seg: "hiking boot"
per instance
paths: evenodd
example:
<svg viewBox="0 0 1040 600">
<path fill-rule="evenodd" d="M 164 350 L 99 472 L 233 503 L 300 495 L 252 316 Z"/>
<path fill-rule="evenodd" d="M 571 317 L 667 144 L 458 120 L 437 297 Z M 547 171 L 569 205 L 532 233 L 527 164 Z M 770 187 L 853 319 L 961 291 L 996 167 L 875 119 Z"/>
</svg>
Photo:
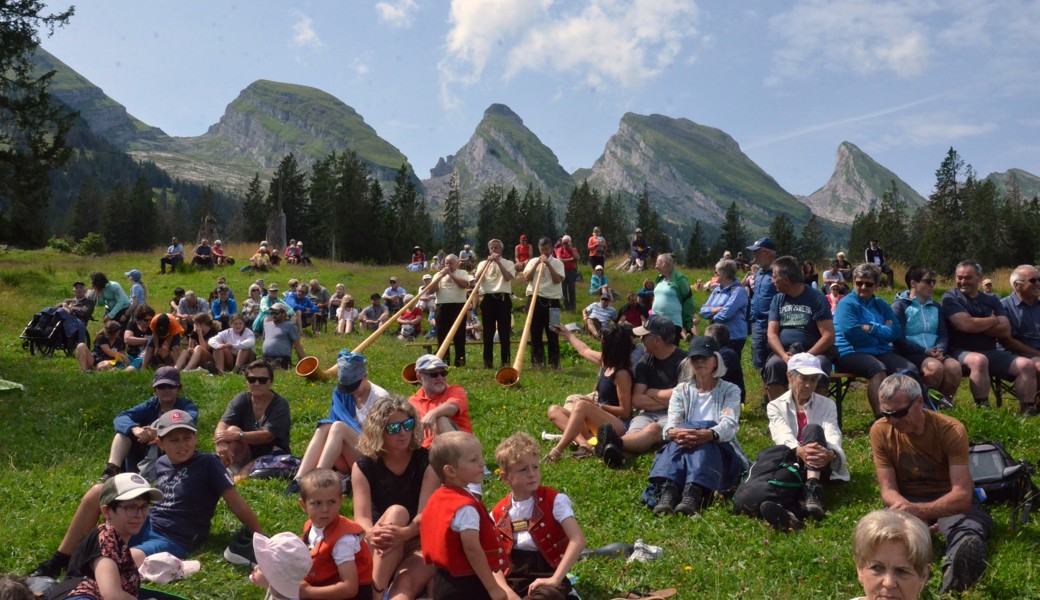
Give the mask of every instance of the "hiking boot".
<svg viewBox="0 0 1040 600">
<path fill-rule="evenodd" d="M 67 568 L 71 557 L 57 552 L 55 552 L 52 556 L 38 565 L 34 571 L 29 574 L 29 578 L 43 577 L 57 580 L 63 571 Z"/>
<path fill-rule="evenodd" d="M 107 463 L 101 475 L 97 482 L 102 484 L 112 477 L 121 473 L 122 469 L 117 465 L 113 463 Z"/>
<path fill-rule="evenodd" d="M 940 595 L 955 591 L 965 591 L 974 585 L 985 571 L 988 549 L 985 540 L 978 536 L 973 535 L 966 538 L 955 547 L 944 561 L 941 583 L 939 590 Z"/>
<path fill-rule="evenodd" d="M 613 469 L 620 469 L 624 463 L 624 444 L 622 438 L 616 434 L 611 425 L 607 424 L 602 424 L 597 431 L 597 451 L 601 448 L 600 455 L 607 466 Z"/>
<path fill-rule="evenodd" d="M 293 478 L 285 491 L 285 496 L 292 496 L 299 495 L 301 490 L 300 485 L 299 479 Z"/>
<path fill-rule="evenodd" d="M 817 520 L 822 520 L 825 513 L 822 498 L 822 485 L 818 478 L 809 478 L 806 483 L 803 490 L 804 496 L 805 509 L 809 516 Z"/>
<path fill-rule="evenodd" d="M 680 491 L 678 485 L 672 481 L 667 480 L 662 483 L 657 503 L 653 511 L 655 515 L 673 514 L 677 504 L 680 500 Z"/>
<path fill-rule="evenodd" d="M 778 503 L 771 501 L 765 501 L 759 505 L 759 512 L 763 519 L 775 530 L 783 532 L 804 529 L 804 524 L 792 512 L 784 508 Z"/>
<path fill-rule="evenodd" d="M 252 543 L 252 534 L 247 527 L 243 526 L 231 538 L 228 545 L 223 554 L 224 559 L 233 564 L 253 568 L 256 564 L 255 554 Z"/>
<path fill-rule="evenodd" d="M 702 492 L 700 486 L 693 483 L 689 483 L 684 486 L 681 500 L 674 508 L 675 513 L 693 517 L 698 514 L 700 510 L 702 501 Z"/>
</svg>

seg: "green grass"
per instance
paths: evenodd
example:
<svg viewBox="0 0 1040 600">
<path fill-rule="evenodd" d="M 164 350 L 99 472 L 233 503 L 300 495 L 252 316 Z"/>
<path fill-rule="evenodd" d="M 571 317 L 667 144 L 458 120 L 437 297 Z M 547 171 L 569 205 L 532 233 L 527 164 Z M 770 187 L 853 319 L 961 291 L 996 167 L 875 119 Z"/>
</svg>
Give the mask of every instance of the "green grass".
<svg viewBox="0 0 1040 600">
<path fill-rule="evenodd" d="M 638 501 L 652 458 L 644 455 L 621 471 L 611 471 L 595 460 L 567 460 L 544 467 L 544 482 L 570 494 L 591 547 L 639 538 L 666 550 L 656 562 L 627 565 L 619 559 L 592 559 L 575 566 L 583 599 L 610 599 L 635 586 L 679 588 L 679 598 L 847 599 L 860 594 L 849 550 L 849 535 L 860 515 L 882 506 L 874 479 L 866 432 L 871 418 L 862 391 L 852 391 L 845 407 L 846 447 L 853 481 L 826 490 L 828 518 L 792 535 L 771 532 L 763 522 L 731 515 L 725 503 L 718 503 L 698 519 L 655 518 Z M 150 373 L 80 374 L 73 359 L 30 357 L 16 338 L 36 310 L 64 298 L 71 283 L 98 268 L 120 283 L 129 268 L 142 268 L 152 304 L 164 305 L 177 285 L 205 294 L 213 287 L 217 271 L 157 276 L 158 249 L 148 255 L 118 254 L 91 260 L 52 252 L 11 251 L 0 256 L 0 377 L 26 384 L 26 392 L 0 392 L 0 494 L 4 509 L 0 571 L 26 573 L 55 548 L 83 490 L 100 475 L 112 435 L 111 420 L 115 414 L 149 396 Z M 451 371 L 450 378 L 468 389 L 475 429 L 492 469 L 494 445 L 514 431 L 552 431 L 544 411 L 570 393 L 591 391 L 596 370 L 565 345 L 562 373 L 524 369 L 519 386 L 505 390 L 494 383 L 493 373 L 474 366 Z M 970 598 L 1040 598 L 1040 576 L 1034 556 L 1039 542 L 1036 525 L 1011 533 L 1007 510 L 993 510 L 996 528 L 990 543 L 994 564 Z M 262 598 L 261 591 L 247 583 L 245 572 L 224 562 L 220 556 L 236 520 L 222 504 L 215 519 L 212 537 L 196 557 L 204 563 L 201 574 L 166 587 L 171 591 L 193 599 Z M 973 438 L 1002 439 L 1014 456 L 1035 460 L 1040 452 L 1040 432 L 1035 421 L 1024 422 L 1009 408 L 981 412 L 971 408 L 966 385 L 952 414 L 965 422 Z M 382 290 L 393 273 L 412 291 L 421 279 L 399 268 L 336 264 L 316 260 L 315 268 L 282 269 L 265 277 L 284 286 L 289 278 L 317 278 L 329 288 L 341 281 L 357 299 Z M 279 372 L 274 386 L 293 406 L 292 448 L 301 455 L 317 419 L 326 416 L 332 384 L 310 382 Z M 283 496 L 283 482 L 248 481 L 239 487 L 268 532 L 298 531 L 305 519 L 294 499 Z M 245 387 L 241 378 L 184 375 L 185 393 L 201 407 L 201 430 L 211 432 L 229 399 Z M 414 390 L 400 378 L 401 367 L 417 358 L 418 351 L 386 337 L 368 349 L 371 379 L 396 394 L 407 395 Z M 769 443 L 759 381 L 747 364 L 749 400 L 738 438 L 751 455 Z M 345 339 L 327 335 L 303 340 L 306 350 L 329 366 L 339 347 L 357 345 L 361 337 Z M 612 285 L 619 290 L 635 289 L 646 274 L 627 275 L 608 270 Z M 251 278 L 226 268 L 230 286 L 242 297 Z M 490 502 L 505 494 L 506 486 L 494 480 L 485 487 Z M 470 347 L 470 364 L 480 365 L 479 347 Z M 209 435 L 201 435 L 201 450 L 213 450 Z M 579 286 L 579 308 L 589 296 Z M 565 320 L 577 320 L 578 314 L 565 314 Z M 691 281 L 708 273 L 692 272 Z"/>
</svg>

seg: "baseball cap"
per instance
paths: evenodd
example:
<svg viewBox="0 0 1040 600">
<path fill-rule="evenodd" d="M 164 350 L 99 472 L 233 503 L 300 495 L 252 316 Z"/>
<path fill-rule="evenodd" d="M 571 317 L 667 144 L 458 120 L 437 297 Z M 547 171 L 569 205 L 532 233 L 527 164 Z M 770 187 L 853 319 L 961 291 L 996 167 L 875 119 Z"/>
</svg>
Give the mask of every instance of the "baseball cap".
<svg viewBox="0 0 1040 600">
<path fill-rule="evenodd" d="M 448 365 L 439 357 L 433 354 L 427 354 L 420 357 L 416 362 L 416 372 L 425 372 L 440 369 L 447 369 Z"/>
<path fill-rule="evenodd" d="M 643 233 L 643 231 L 642 229 L 637 227 L 635 230 L 635 233 Z"/>
<path fill-rule="evenodd" d="M 673 339 L 675 332 L 675 328 L 674 324 L 668 317 L 661 315 L 653 315 L 647 322 L 645 326 L 640 326 L 633 329 L 634 334 L 641 337 L 652 334 L 667 339 Z"/>
<path fill-rule="evenodd" d="M 787 365 L 788 371 L 793 371 L 803 375 L 826 375 L 821 368 L 820 362 L 818 357 L 812 354 L 803 352 L 795 354 L 789 359 Z"/>
<path fill-rule="evenodd" d="M 132 269 L 132 270 L 125 272 L 124 275 L 132 279 L 136 282 L 140 282 L 142 277 L 141 271 L 137 269 Z"/>
<path fill-rule="evenodd" d="M 178 409 L 173 409 L 163 414 L 154 422 L 153 426 L 157 429 L 157 433 L 160 438 L 177 429 L 187 429 L 194 432 L 197 431 L 194 421 L 190 414 L 185 411 Z"/>
<path fill-rule="evenodd" d="M 755 251 L 759 249 L 767 249 L 775 251 L 778 249 L 771 239 L 767 237 L 764 237 L 757 240 L 751 245 L 746 248 L 751 251 Z"/>
<path fill-rule="evenodd" d="M 288 307 L 285 303 L 281 302 L 275 302 L 270 308 L 269 312 L 288 312 Z"/>
<path fill-rule="evenodd" d="M 526 240 L 527 238 L 527 236 L 523 234 L 521 234 L 520 237 L 521 240 Z"/>
<path fill-rule="evenodd" d="M 432 275 L 428 273 L 426 274 L 424 274 L 422 278 L 425 282 L 427 280 L 432 280 Z"/>
<path fill-rule="evenodd" d="M 100 497 L 100 506 L 109 505 L 113 502 L 131 500 L 145 495 L 150 502 L 157 502 L 165 499 L 163 494 L 160 490 L 153 488 L 139 473 L 121 473 L 110 478 L 104 483 Z"/>
<path fill-rule="evenodd" d="M 602 265 L 597 265 L 594 267 L 594 271 L 602 271 L 604 270 Z"/>
<path fill-rule="evenodd" d="M 271 283 L 267 288 L 268 291 L 275 291 L 275 292 L 279 291 L 279 286 L 275 283 Z"/>
<path fill-rule="evenodd" d="M 714 356 L 718 351 L 718 345 L 714 338 L 707 336 L 699 336 L 690 341 L 690 349 L 687 354 L 688 357 L 707 357 Z"/>
<path fill-rule="evenodd" d="M 82 281 L 79 281 L 79 280 L 73 283 L 73 285 L 74 287 L 79 286 L 83 286 L 87 285 Z"/>
<path fill-rule="evenodd" d="M 153 388 L 163 385 L 181 386 L 180 372 L 174 366 L 163 366 L 157 369 L 153 381 Z"/>
<path fill-rule="evenodd" d="M 389 280 L 391 282 L 398 282 L 398 278 L 396 276 L 392 276 Z"/>
</svg>

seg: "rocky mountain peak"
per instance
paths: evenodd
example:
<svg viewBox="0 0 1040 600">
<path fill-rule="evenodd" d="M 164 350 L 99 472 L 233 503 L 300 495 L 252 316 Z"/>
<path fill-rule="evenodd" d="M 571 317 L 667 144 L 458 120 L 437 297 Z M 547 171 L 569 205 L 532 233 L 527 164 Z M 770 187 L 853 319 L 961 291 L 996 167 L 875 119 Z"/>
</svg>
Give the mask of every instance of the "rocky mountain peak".
<svg viewBox="0 0 1040 600">
<path fill-rule="evenodd" d="M 504 104 L 493 103 L 483 112 L 483 118 L 487 119 L 495 117 L 502 117 L 508 119 L 521 126 L 523 125 L 523 121 L 520 116 L 515 113 L 511 108 Z"/>
</svg>

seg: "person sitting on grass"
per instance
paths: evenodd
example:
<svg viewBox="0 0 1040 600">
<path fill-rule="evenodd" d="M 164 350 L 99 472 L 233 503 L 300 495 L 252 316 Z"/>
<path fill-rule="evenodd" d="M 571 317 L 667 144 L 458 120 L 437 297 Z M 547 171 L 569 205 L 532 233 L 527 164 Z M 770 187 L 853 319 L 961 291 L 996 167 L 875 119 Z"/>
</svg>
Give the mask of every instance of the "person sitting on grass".
<svg viewBox="0 0 1040 600">
<path fill-rule="evenodd" d="M 155 315 L 149 325 L 151 335 L 146 344 L 142 359 L 143 368 L 150 368 L 154 366 L 175 365 L 181 353 L 180 338 L 184 331 L 179 322 L 172 316 L 165 313 Z"/>
<path fill-rule="evenodd" d="M 122 329 L 118 321 L 108 321 L 94 339 L 94 350 L 90 350 L 86 343 L 79 343 L 74 350 L 81 369 L 85 374 L 94 370 L 102 371 L 114 368 L 130 368 L 130 359 L 124 351 L 124 342 L 122 338 Z"/>
<path fill-rule="evenodd" d="M 149 338 L 151 334 L 150 327 L 151 320 L 155 317 L 155 310 L 149 306 L 143 306 L 138 309 L 123 331 L 124 352 L 130 357 L 130 366 L 137 370 L 143 367 L 143 354 Z"/>
<path fill-rule="evenodd" d="M 299 479 L 316 468 L 333 468 L 348 479 L 357 456 L 357 447 L 363 425 L 372 406 L 380 399 L 387 396 L 389 392 L 368 380 L 367 361 L 363 355 L 342 349 L 337 358 L 337 384 L 332 393 L 332 398 L 328 417 L 319 421 L 288 490 L 288 494 L 298 493 Z"/>
<path fill-rule="evenodd" d="M 420 417 L 421 434 L 424 439 L 423 447 L 429 447 L 436 436 L 451 431 L 459 431 L 472 432 L 467 396 L 466 392 L 461 385 L 447 385 L 448 366 L 439 356 L 427 354 L 420 357 L 415 363 L 420 385 L 419 389 L 409 398 L 409 402 L 416 408 Z"/>
<path fill-rule="evenodd" d="M 605 294 L 609 294 L 613 297 L 613 292 L 609 287 L 609 283 L 604 271 L 603 265 L 597 265 L 593 271 L 592 277 L 590 278 L 589 295 L 592 296 L 599 296 Z"/>
<path fill-rule="evenodd" d="M 294 313 L 293 309 L 283 302 L 279 294 L 279 288 L 277 284 L 273 283 L 267 287 L 267 293 L 260 301 L 260 310 L 252 326 L 253 331 L 259 336 L 264 335 L 264 323 L 272 308 L 275 304 L 280 303 L 290 320 Z"/>
<path fill-rule="evenodd" d="M 616 309 L 611 306 L 612 296 L 608 293 L 603 293 L 600 297 L 598 302 L 593 303 L 586 307 L 582 312 L 582 316 L 586 331 L 596 339 L 601 339 L 603 330 L 604 331 L 613 324 L 617 322 L 618 314 Z"/>
<path fill-rule="evenodd" d="M 384 323 L 389 319 L 390 315 L 387 307 L 381 304 L 381 296 L 377 293 L 370 294 L 370 305 L 360 312 L 359 325 L 367 331 L 375 331 Z"/>
<path fill-rule="evenodd" d="M 194 290 L 187 290 L 178 303 L 175 312 L 172 313 L 185 331 L 190 336 L 194 325 L 192 318 L 199 314 L 210 312 L 210 304 L 198 297 Z"/>
<path fill-rule="evenodd" d="M 95 272 L 90 275 L 91 286 L 94 291 L 97 304 L 102 306 L 104 310 L 103 317 L 104 322 L 111 320 L 119 321 L 121 325 L 125 325 L 131 315 L 128 311 L 130 300 L 125 291 L 118 282 L 110 281 L 103 272 Z"/>
<path fill-rule="evenodd" d="M 438 435 L 429 452 L 431 465 L 443 483 L 432 495 L 423 510 L 420 525 L 423 559 L 436 568 L 432 583 L 432 599 L 503 600 L 508 594 L 502 571 L 509 567 L 509 555 L 505 541 L 484 505 L 467 490 L 467 486 L 478 485 L 483 481 L 484 463 L 480 441 L 470 433 L 456 431 Z"/>
<path fill-rule="evenodd" d="M 627 303 L 621 310 L 619 317 L 619 322 L 623 322 L 628 324 L 632 328 L 644 326 L 649 318 L 649 313 L 640 303 L 638 297 L 635 293 L 629 293 L 627 297 Z"/>
<path fill-rule="evenodd" d="M 221 240 L 218 239 L 213 242 L 211 249 L 214 262 L 216 266 L 234 265 L 234 259 L 226 255 L 225 249 Z"/>
<path fill-rule="evenodd" d="M 194 316 L 192 333 L 189 337 L 189 345 L 187 350 L 182 352 L 178 358 L 177 365 L 178 370 L 187 371 L 196 371 L 200 369 L 206 371 L 214 364 L 212 349 L 208 341 L 220 331 L 220 325 L 207 313 L 201 313 Z"/>
<path fill-rule="evenodd" d="M 313 327 L 315 316 L 319 313 L 320 309 L 307 295 L 308 286 L 302 285 L 298 285 L 291 294 L 285 298 L 284 303 L 293 309 L 294 313 L 293 317 L 293 321 L 300 331 L 308 330 L 313 334 Z"/>
<path fill-rule="evenodd" d="M 183 246 L 176 237 L 172 237 L 171 244 L 167 249 L 166 254 L 160 260 L 161 274 L 166 274 L 166 265 L 170 266 L 171 273 L 177 272 L 177 266 L 183 264 L 184 258 L 184 250 Z"/>
<path fill-rule="evenodd" d="M 221 331 L 207 340 L 213 359 L 214 366 L 219 374 L 224 374 L 229 366 L 233 366 L 233 373 L 240 373 L 245 367 L 256 359 L 255 348 L 255 334 L 247 327 L 242 313 L 236 313 L 230 319 L 230 327 Z"/>
<path fill-rule="evenodd" d="M 288 320 L 290 308 L 282 302 L 277 302 L 271 307 L 263 321 L 263 337 L 262 353 L 265 361 L 275 368 L 288 369 L 292 364 L 292 352 L 295 348 L 299 359 L 303 359 L 306 355 L 300 340 L 300 332 L 296 324 Z"/>
<path fill-rule="evenodd" d="M 227 328 L 230 322 L 230 318 L 238 312 L 237 304 L 235 299 L 231 297 L 229 288 L 225 285 L 219 285 L 216 290 L 217 298 L 212 301 L 211 306 L 211 313 L 214 319 L 220 323 L 222 328 Z"/>
<path fill-rule="evenodd" d="M 207 239 L 203 238 L 200 242 L 194 249 L 192 253 L 192 257 L 190 264 L 199 268 L 212 269 L 214 265 L 212 253 L 212 249 Z"/>
<path fill-rule="evenodd" d="M 247 478 L 255 461 L 260 457 L 290 454 L 291 415 L 288 400 L 272 390 L 274 378 L 274 370 L 270 364 L 262 359 L 249 364 L 245 377 L 249 391 L 238 393 L 229 403 L 215 430 L 214 441 L 217 456 L 235 477 L 236 481 Z"/>
<path fill-rule="evenodd" d="M 157 369 L 152 384 L 153 394 L 149 399 L 129 409 L 120 412 L 112 421 L 115 431 L 106 465 L 99 480 L 102 484 L 107 479 L 124 472 L 139 472 L 142 461 L 154 462 L 161 453 L 158 443 L 158 431 L 154 424 L 164 414 L 172 410 L 185 411 L 193 421 L 197 421 L 199 410 L 193 402 L 181 394 L 182 389 L 180 373 L 175 367 L 164 366 Z M 145 476 L 149 475 L 146 468 Z"/>
<path fill-rule="evenodd" d="M 589 447 L 588 438 L 599 435 L 598 430 L 604 427 L 610 428 L 616 436 L 624 435 L 632 414 L 632 370 L 631 357 L 633 346 L 631 330 L 626 326 L 619 326 L 606 330 L 602 343 L 602 352 L 591 349 L 572 332 L 564 327 L 559 328 L 560 333 L 582 357 L 600 368 L 595 390 L 589 394 L 568 396 L 563 406 L 553 405 L 548 408 L 548 417 L 564 434 L 545 458 L 550 461 L 560 460 L 564 451 L 573 441 L 580 445 L 571 455 L 580 458 L 594 453 L 601 455 L 603 446 Z"/>
<path fill-rule="evenodd" d="M 215 455 L 196 451 L 197 437 L 195 422 L 187 412 L 174 409 L 165 413 L 156 421 L 157 445 L 166 454 L 158 459 L 156 487 L 165 498 L 153 506 L 141 530 L 129 540 L 130 547 L 140 549 L 143 557 L 165 551 L 183 559 L 202 545 L 208 537 L 218 501 L 223 498 L 228 508 L 248 530 L 262 532 L 260 522 L 248 504 L 237 491 L 225 467 Z M 83 496 L 71 523 L 55 553 L 36 568 L 31 575 L 55 578 L 67 567 L 79 541 L 96 527 L 100 513 L 100 500 L 103 484 L 95 484 Z"/>
<path fill-rule="evenodd" d="M 658 497 L 654 515 L 675 514 L 694 516 L 710 504 L 713 492 L 732 488 L 749 464 L 736 440 L 741 410 L 738 387 L 722 379 L 725 370 L 715 339 L 700 335 L 691 341 L 690 350 L 681 367 L 680 383 L 676 386 L 669 401 L 667 422 L 662 431 L 666 445 L 656 456 L 649 474 L 650 481 L 658 486 Z"/>
<path fill-rule="evenodd" d="M 429 497 L 440 483 L 429 463 L 428 450 L 422 447 L 417 424 L 419 417 L 414 407 L 402 397 L 388 396 L 377 401 L 370 409 L 357 445 L 359 456 L 351 472 L 354 510 L 354 520 L 366 529 L 366 539 L 373 550 L 373 592 L 378 599 L 388 587 L 389 597 L 399 600 L 412 600 L 423 595 L 435 569 L 422 561 L 419 536 L 419 519 Z"/>
<path fill-rule="evenodd" d="M 500 443 L 495 452 L 495 458 L 500 470 L 500 478 L 508 484 L 511 491 L 493 507 L 492 516 L 500 532 L 505 536 L 510 554 L 510 565 L 504 572 L 504 582 L 519 597 L 533 596 L 538 598 L 563 600 L 572 590 L 567 574 L 580 557 L 587 543 L 581 527 L 576 520 L 570 498 L 565 494 L 541 484 L 538 443 L 527 433 L 515 433 Z"/>
<path fill-rule="evenodd" d="M 336 313 L 337 322 L 336 333 L 344 335 L 354 333 L 358 330 L 357 323 L 359 316 L 359 312 L 355 306 L 355 301 L 352 295 L 345 294 Z"/>
<path fill-rule="evenodd" d="M 727 326 L 720 323 L 714 323 L 705 329 L 704 335 L 713 338 L 718 345 L 723 364 L 726 370 L 723 379 L 737 386 L 740 390 L 741 404 L 743 405 L 746 399 L 746 393 L 744 377 L 740 354 L 729 346 L 730 334 Z"/>
<path fill-rule="evenodd" d="M 417 304 L 406 311 L 402 313 L 398 320 L 400 327 L 398 335 L 400 339 L 409 340 L 419 337 L 422 333 L 422 322 L 424 318 L 424 313 L 422 307 Z M 415 297 L 409 293 L 404 296 L 405 305 Z"/>
</svg>

